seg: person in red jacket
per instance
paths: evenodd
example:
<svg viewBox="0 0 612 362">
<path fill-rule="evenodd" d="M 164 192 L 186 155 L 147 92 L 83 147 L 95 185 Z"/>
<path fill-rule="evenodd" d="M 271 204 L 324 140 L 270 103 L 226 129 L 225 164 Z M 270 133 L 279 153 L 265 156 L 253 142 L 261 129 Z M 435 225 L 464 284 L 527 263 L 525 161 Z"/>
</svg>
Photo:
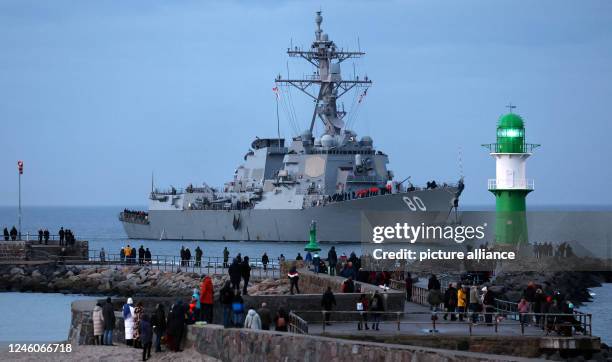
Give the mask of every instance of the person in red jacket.
<svg viewBox="0 0 612 362">
<path fill-rule="evenodd" d="M 200 287 L 200 301 L 201 307 L 202 319 L 208 323 L 212 323 L 213 315 L 213 298 L 214 292 L 212 280 L 210 276 L 205 275 L 202 280 Z"/>
</svg>

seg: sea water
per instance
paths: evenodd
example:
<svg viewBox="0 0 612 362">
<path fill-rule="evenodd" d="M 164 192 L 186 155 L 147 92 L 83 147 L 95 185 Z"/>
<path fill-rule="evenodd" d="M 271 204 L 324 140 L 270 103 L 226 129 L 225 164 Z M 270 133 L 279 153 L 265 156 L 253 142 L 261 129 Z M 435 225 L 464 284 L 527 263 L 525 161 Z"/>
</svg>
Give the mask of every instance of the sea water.
<svg viewBox="0 0 612 362">
<path fill-rule="evenodd" d="M 224 247 L 228 247 L 231 257 L 238 253 L 251 258 L 260 258 L 265 251 L 271 260 L 275 260 L 282 254 L 289 259 L 294 259 L 299 251 L 304 256 L 304 242 L 270 242 L 248 241 L 237 242 L 221 241 L 200 241 L 138 240 L 128 239 L 118 218 L 121 207 L 24 207 L 22 211 L 22 234 L 24 239 L 28 233 L 31 239 L 38 240 L 38 229 L 48 229 L 50 233 L 56 235 L 61 227 L 71 229 L 79 240 L 89 240 L 89 248 L 92 254 L 104 247 L 106 254 L 118 254 L 121 248 L 129 244 L 137 249 L 142 245 L 151 251 L 153 258 L 157 256 L 179 256 L 181 247 L 189 248 L 193 257 L 196 246 L 200 246 L 204 253 L 204 257 L 222 257 Z M 13 207 L 0 207 L 0 230 L 6 226 L 9 230 L 13 225 L 17 225 L 17 209 Z M 360 243 L 333 244 L 339 257 L 343 252 L 348 256 L 352 252 L 360 255 L 361 248 Z M 323 245 L 321 255 L 326 257 L 331 245 Z M 304 229 L 305 241 L 308 236 L 308 225 Z M 129 207 L 129 209 L 147 209 L 144 207 Z"/>
<path fill-rule="evenodd" d="M 612 283 L 602 284 L 602 287 L 591 288 L 590 291 L 593 297 L 592 302 L 586 303 L 578 308 L 580 312 L 589 313 L 593 315 L 592 319 L 593 323 L 592 330 L 593 335 L 601 337 L 601 340 L 608 345 L 612 345 L 612 328 L 609 327 L 612 325 Z"/>
<path fill-rule="evenodd" d="M 67 340 L 71 319 L 71 302 L 78 299 L 91 299 L 96 297 L 79 295 L 66 295 L 58 293 L 23 293 L 5 292 L 0 294 L 0 309 L 2 313 L 0 320 L 0 347 L 5 347 L 10 343 L 17 343 L 60 342 Z"/>
</svg>

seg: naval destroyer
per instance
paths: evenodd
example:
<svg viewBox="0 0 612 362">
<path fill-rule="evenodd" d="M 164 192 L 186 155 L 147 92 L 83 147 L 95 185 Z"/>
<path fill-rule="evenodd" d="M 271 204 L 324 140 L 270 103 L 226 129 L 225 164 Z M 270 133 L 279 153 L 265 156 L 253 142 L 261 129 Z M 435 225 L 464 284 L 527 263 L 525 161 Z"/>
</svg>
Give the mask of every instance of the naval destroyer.
<svg viewBox="0 0 612 362">
<path fill-rule="evenodd" d="M 360 137 L 345 124 L 347 112 L 338 103 L 339 98 L 351 90 L 365 96 L 372 82 L 367 76 L 342 79 L 341 64 L 348 59 L 358 58 L 366 54 L 360 51 L 347 51 L 338 47 L 321 28 L 322 20 L 321 12 L 317 12 L 315 38 L 310 48 L 289 47 L 288 56 L 301 58 L 316 68 L 311 76 L 296 79 L 276 77 L 274 91 L 284 87 L 295 87 L 313 100 L 314 106 L 309 128 L 286 144 L 284 138 L 256 138 L 231 180 L 221 188 L 188 185 L 185 189 L 158 190 L 152 186 L 147 211 L 124 210 L 119 217 L 129 238 L 136 239 L 238 241 L 307 241 L 310 223 L 316 221 L 319 242 L 357 242 L 361 240 L 361 219 L 364 212 L 388 211 L 402 211 L 427 214 L 438 219 L 445 219 L 457 205 L 464 186 L 462 179 L 455 184 L 428 182 L 426 187 L 417 187 L 407 179 L 396 181 L 393 172 L 387 168 L 388 156 L 375 147 L 371 136 Z M 323 125 L 322 135 L 314 135 L 314 126 L 320 120 Z"/>
</svg>

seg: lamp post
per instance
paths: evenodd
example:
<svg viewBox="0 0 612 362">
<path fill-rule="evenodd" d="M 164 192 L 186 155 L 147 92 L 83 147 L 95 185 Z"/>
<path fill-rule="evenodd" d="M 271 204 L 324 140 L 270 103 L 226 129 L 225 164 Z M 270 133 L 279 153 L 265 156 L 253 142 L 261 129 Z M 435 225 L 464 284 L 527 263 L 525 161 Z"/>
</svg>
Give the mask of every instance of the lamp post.
<svg viewBox="0 0 612 362">
<path fill-rule="evenodd" d="M 18 234 L 19 240 L 21 240 L 22 234 L 22 226 L 21 228 L 22 220 L 21 199 L 21 177 L 23 173 L 23 162 L 24 161 L 20 160 L 17 162 L 18 168 Z"/>
</svg>

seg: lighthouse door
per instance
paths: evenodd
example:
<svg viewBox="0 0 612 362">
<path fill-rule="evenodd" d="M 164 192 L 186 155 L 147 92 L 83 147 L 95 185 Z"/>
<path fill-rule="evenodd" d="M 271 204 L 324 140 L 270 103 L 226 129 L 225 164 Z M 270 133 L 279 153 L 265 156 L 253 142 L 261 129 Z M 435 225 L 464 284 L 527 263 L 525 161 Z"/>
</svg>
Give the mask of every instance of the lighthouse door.
<svg viewBox="0 0 612 362">
<path fill-rule="evenodd" d="M 512 188 L 514 187 L 514 171 L 511 169 L 507 169 L 506 172 L 506 182 L 507 187 Z"/>
</svg>

